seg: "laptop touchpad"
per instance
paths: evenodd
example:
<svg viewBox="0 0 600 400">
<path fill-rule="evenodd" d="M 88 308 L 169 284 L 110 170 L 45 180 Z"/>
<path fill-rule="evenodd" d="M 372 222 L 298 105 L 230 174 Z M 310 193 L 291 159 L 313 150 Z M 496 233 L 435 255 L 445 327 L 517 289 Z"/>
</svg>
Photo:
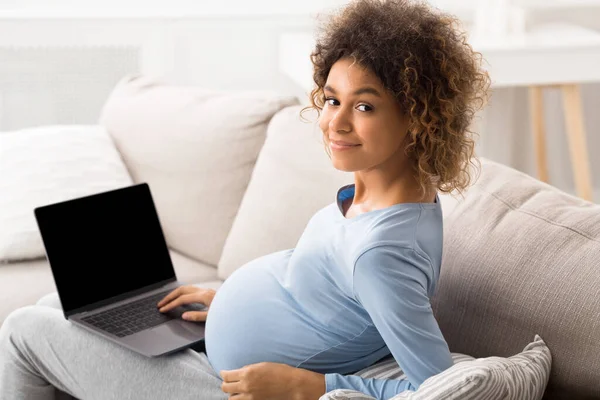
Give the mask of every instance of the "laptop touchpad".
<svg viewBox="0 0 600 400">
<path fill-rule="evenodd" d="M 204 338 L 205 327 L 205 323 L 193 322 L 178 320 L 173 320 L 151 329 L 152 333 L 157 333 L 169 337 L 178 336 L 190 341 L 195 341 Z"/>
</svg>

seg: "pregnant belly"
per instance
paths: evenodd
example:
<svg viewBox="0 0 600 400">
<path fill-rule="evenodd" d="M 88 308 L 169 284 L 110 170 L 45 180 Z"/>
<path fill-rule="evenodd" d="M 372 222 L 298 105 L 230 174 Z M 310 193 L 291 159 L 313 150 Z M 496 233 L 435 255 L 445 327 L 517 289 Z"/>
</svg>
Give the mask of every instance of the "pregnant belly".
<svg viewBox="0 0 600 400">
<path fill-rule="evenodd" d="M 275 362 L 296 366 L 323 349 L 327 344 L 327 339 L 319 331 L 311 320 L 298 306 L 278 280 L 278 273 L 282 272 L 289 258 L 291 249 L 258 258 L 245 265 L 233 273 L 224 283 L 218 291 L 211 305 L 206 325 L 206 353 L 215 371 L 237 369 L 246 365 L 262 362 Z"/>
</svg>

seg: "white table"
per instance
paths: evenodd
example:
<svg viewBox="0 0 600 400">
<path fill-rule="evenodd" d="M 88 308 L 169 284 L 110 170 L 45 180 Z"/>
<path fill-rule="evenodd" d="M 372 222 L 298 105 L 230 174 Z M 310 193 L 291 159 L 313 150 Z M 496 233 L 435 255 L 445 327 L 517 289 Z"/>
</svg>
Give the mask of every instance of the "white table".
<svg viewBox="0 0 600 400">
<path fill-rule="evenodd" d="M 522 35 L 502 38 L 482 38 L 470 37 L 469 42 L 475 50 L 482 54 L 485 61 L 483 66 L 490 74 L 493 88 L 517 86 L 529 86 L 535 154 L 539 179 L 548 183 L 545 130 L 543 120 L 542 90 L 559 88 L 562 93 L 567 133 L 572 167 L 578 195 L 587 200 L 592 200 L 592 186 L 580 92 L 580 84 L 592 82 L 600 82 L 600 33 L 574 25 L 562 24 L 538 26 Z M 280 69 L 308 92 L 313 88 L 312 67 L 309 56 L 314 46 L 313 36 L 309 33 L 296 32 L 283 35 L 280 41 Z"/>
</svg>

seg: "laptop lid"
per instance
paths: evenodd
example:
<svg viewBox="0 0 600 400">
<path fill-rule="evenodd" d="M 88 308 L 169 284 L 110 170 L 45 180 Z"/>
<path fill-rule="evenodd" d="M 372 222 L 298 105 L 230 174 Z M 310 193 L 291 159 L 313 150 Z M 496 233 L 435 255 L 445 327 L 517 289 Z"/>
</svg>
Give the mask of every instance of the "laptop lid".
<svg viewBox="0 0 600 400">
<path fill-rule="evenodd" d="M 176 280 L 175 273 L 156 209 L 147 182 L 118 189 L 38 207 L 34 211 L 38 226 L 64 312 L 65 317 L 94 308 L 157 288 Z"/>
</svg>

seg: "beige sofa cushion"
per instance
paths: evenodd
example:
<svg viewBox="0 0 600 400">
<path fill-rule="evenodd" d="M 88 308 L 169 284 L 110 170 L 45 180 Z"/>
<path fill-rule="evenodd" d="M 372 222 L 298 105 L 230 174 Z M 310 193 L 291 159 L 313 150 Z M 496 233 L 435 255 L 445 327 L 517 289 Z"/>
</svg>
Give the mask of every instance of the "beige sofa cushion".
<svg viewBox="0 0 600 400">
<path fill-rule="evenodd" d="M 210 90 L 198 87 L 171 84 L 158 78 L 140 75 L 129 75 L 119 81 L 103 108 L 99 122 L 109 130 L 135 182 L 146 182 L 150 185 L 168 244 L 173 248 L 197 260 L 216 265 L 251 175 L 256 159 L 264 141 L 267 125 L 273 114 L 283 107 L 297 103 L 297 99 L 270 92 L 230 92 Z"/>
<path fill-rule="evenodd" d="M 0 264 L 0 326 L 11 311 L 23 306 L 36 303 L 43 296 L 57 290 L 47 260 L 26 261 L 16 263 Z M 207 265 L 189 258 L 171 249 L 170 253 L 176 274 L 179 280 L 187 284 L 198 284 L 203 287 L 218 288 L 220 282 L 217 277 L 217 269 L 211 265 Z"/>
<path fill-rule="evenodd" d="M 335 201 L 335 196 L 338 188 L 353 181 L 353 174 L 336 170 L 325 152 L 321 132 L 316 123 L 316 115 L 312 113 L 303 114 L 310 122 L 305 122 L 299 118 L 302 106 L 286 107 L 274 116 L 268 128 L 267 137 L 258 159 L 245 195 L 225 245 L 218 267 L 220 279 L 225 279 L 240 266 L 260 256 L 295 246 L 310 218 L 321 208 Z"/>
<path fill-rule="evenodd" d="M 538 333 L 549 347 L 554 359 L 546 399 L 571 398 L 600 398 L 600 206 L 569 195 L 506 166 L 482 158 L 482 171 L 479 179 L 445 216 L 443 261 L 438 290 L 432 301 L 434 311 L 451 351 L 469 354 L 475 357 L 508 356 L 520 350 L 521 345 Z"/>
</svg>

